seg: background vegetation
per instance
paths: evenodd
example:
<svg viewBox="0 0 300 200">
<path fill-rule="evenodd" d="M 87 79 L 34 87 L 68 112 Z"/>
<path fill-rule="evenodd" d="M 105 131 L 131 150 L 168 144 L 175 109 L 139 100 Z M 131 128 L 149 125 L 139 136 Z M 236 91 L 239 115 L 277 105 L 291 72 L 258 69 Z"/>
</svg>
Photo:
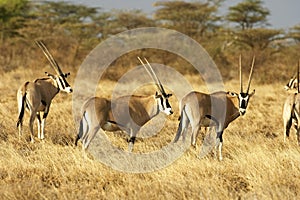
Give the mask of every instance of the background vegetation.
<svg viewBox="0 0 300 200">
<path fill-rule="evenodd" d="M 283 91 L 283 85 L 294 73 L 300 49 L 300 25 L 284 30 L 270 29 L 267 18 L 271 13 L 260 0 L 247 0 L 229 8 L 225 16 L 219 15 L 219 10 L 222 5 L 223 0 L 158 2 L 154 5 L 157 9 L 152 17 L 139 10 L 124 11 L 120 10 L 104 11 L 100 8 L 93 8 L 82 5 L 75 5 L 63 2 L 39 2 L 23 0 L 0 0 L 0 72 L 1 76 L 0 89 L 2 96 L 0 100 L 0 193 L 4 199 L 181 199 L 298 199 L 300 184 L 300 150 L 296 143 L 295 134 L 292 130 L 290 141 L 283 143 L 283 135 L 281 115 L 283 102 L 288 94 Z M 72 114 L 72 95 L 60 94 L 55 98 L 47 120 L 45 142 L 30 143 L 26 114 L 24 132 L 21 140 L 18 139 L 16 126 L 17 112 L 16 91 L 23 82 L 43 76 L 44 72 L 51 69 L 41 52 L 35 45 L 33 41 L 37 39 L 43 39 L 64 71 L 71 71 L 70 82 L 72 86 L 78 68 L 85 57 L 97 44 L 113 35 L 133 28 L 150 26 L 171 28 L 186 34 L 203 45 L 219 67 L 225 81 L 226 89 L 235 91 L 239 89 L 237 68 L 238 55 L 242 54 L 246 63 L 250 63 L 251 56 L 256 54 L 257 60 L 252 86 L 256 88 L 256 93 L 251 100 L 247 114 L 233 122 L 224 133 L 223 161 L 219 162 L 210 155 L 203 159 L 197 159 L 203 137 L 199 136 L 197 149 L 192 148 L 169 167 L 152 173 L 140 174 L 131 174 L 118 172 L 90 158 L 86 158 L 82 155 L 81 148 L 73 146 L 73 139 L 77 131 Z M 112 63 L 101 83 L 106 86 L 101 88 L 102 95 L 109 97 L 118 78 L 136 64 L 136 56 L 141 54 L 151 58 L 156 62 L 172 66 L 186 77 L 196 90 L 206 90 L 200 77 L 194 74 L 193 68 L 187 61 L 172 54 L 158 50 L 149 49 L 134 51 L 122 56 Z M 143 152 L 160 148 L 173 139 L 178 123 L 178 101 L 172 97 L 172 104 L 176 113 L 168 119 L 165 125 L 165 129 L 150 139 L 137 139 L 135 152 Z M 121 148 L 126 149 L 127 143 L 123 136 L 108 133 L 108 137 Z M 146 92 L 153 92 L 153 88 L 149 87 Z"/>
<path fill-rule="evenodd" d="M 257 67 L 260 74 L 259 80 L 263 83 L 272 83 L 275 76 L 277 80 L 285 80 L 292 75 L 280 72 L 296 65 L 298 58 L 300 34 L 300 24 L 287 30 L 275 29 L 269 26 L 267 18 L 271 13 L 264 5 L 262 0 L 246 0 L 229 8 L 226 14 L 221 16 L 219 11 L 224 0 L 213 0 L 186 2 L 182 1 L 158 1 L 153 5 L 157 8 L 151 17 L 140 10 L 132 10 L 128 11 L 120 10 L 105 11 L 100 8 L 81 5 L 75 5 L 64 2 L 50 2 L 44 1 L 40 2 L 24 0 L 0 0 L 0 70 L 9 71 L 19 68 L 39 68 L 41 59 L 36 59 L 40 54 L 33 41 L 37 39 L 43 39 L 55 52 L 55 56 L 63 66 L 68 66 L 76 70 L 86 56 L 97 44 L 111 36 L 120 32 L 140 27 L 164 27 L 177 30 L 191 37 L 200 43 L 208 52 L 217 64 L 225 80 L 229 80 L 234 77 L 231 72 L 237 62 L 237 55 L 257 55 Z M 146 54 L 158 62 L 166 64 L 187 73 L 191 72 L 187 63 L 173 62 L 175 56 L 162 54 L 156 54 L 155 51 Z M 141 53 L 137 50 L 136 54 L 122 58 L 119 62 L 113 63 L 119 70 L 121 74 L 132 66 L 132 58 Z M 112 75 L 108 78 L 117 79 Z M 127 67 L 123 63 L 128 63 Z"/>
</svg>

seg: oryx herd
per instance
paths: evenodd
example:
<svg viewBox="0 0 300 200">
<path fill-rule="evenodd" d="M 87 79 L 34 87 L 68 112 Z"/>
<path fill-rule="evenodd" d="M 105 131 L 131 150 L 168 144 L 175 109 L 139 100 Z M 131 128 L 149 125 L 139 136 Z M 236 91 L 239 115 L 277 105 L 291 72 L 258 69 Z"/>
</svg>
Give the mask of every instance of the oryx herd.
<svg viewBox="0 0 300 200">
<path fill-rule="evenodd" d="M 159 78 L 146 58 L 142 59 L 137 57 L 147 72 L 154 82 L 158 90 L 154 95 L 143 96 L 133 95 L 123 96 L 113 100 L 102 97 L 92 97 L 83 104 L 81 110 L 81 117 L 78 134 L 75 139 L 75 146 L 81 139 L 83 149 L 87 149 L 95 134 L 101 129 L 104 131 L 115 131 L 122 130 L 129 134 L 128 145 L 128 151 L 131 152 L 138 133 L 141 127 L 161 112 L 167 115 L 174 114 L 168 99 L 173 94 L 167 94 Z M 249 101 L 255 90 L 250 93 L 250 88 L 255 60 L 253 57 L 246 90 L 243 89 L 242 76 L 242 62 L 240 55 L 239 60 L 240 88 L 239 93 L 221 91 L 209 94 L 193 91 L 184 96 L 179 103 L 180 119 L 176 135 L 173 142 L 175 143 L 181 138 L 184 142 L 190 124 L 192 129 L 191 140 L 191 144 L 195 146 L 198 133 L 202 126 L 216 129 L 216 147 L 219 151 L 219 159 L 222 160 L 222 152 L 223 132 L 232 121 L 245 114 Z M 46 72 L 47 77 L 37 79 L 32 82 L 28 81 L 21 85 L 17 92 L 18 110 L 18 117 L 17 126 L 19 129 L 19 139 L 22 134 L 22 124 L 25 110 L 29 111 L 29 125 L 31 137 L 31 142 L 34 142 L 34 137 L 33 124 L 36 117 L 38 125 L 38 138 L 42 140 L 45 138 L 44 132 L 46 119 L 49 112 L 51 103 L 54 97 L 61 91 L 71 93 L 73 90 L 66 79 L 71 73 L 64 73 L 45 45 L 43 41 L 36 41 L 37 46 L 41 49 L 55 71 L 56 75 L 50 74 Z M 293 123 L 297 131 L 298 144 L 300 145 L 300 111 L 299 76 L 299 62 L 297 76 L 293 77 L 285 87 L 286 90 L 297 88 L 297 93 L 289 95 L 284 105 L 283 113 L 284 129 L 284 140 L 289 134 L 290 128 Z M 130 117 L 126 116 L 129 111 Z"/>
</svg>

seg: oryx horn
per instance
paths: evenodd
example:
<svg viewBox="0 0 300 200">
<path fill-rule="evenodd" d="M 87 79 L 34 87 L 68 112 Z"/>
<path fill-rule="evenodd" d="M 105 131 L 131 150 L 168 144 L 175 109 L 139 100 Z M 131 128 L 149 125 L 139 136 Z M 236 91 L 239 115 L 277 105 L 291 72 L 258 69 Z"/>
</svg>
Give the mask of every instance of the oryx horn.
<svg viewBox="0 0 300 200">
<path fill-rule="evenodd" d="M 149 68 L 149 70 L 144 63 L 140 58 L 139 56 L 138 58 L 139 60 L 146 70 L 155 83 L 162 94 L 163 95 L 164 95 L 165 97 L 166 93 L 161 83 L 161 82 L 156 75 L 156 74 L 153 69 L 152 67 L 146 58 L 144 58 Z"/>
<path fill-rule="evenodd" d="M 241 59 L 241 55 L 240 53 L 239 60 L 239 66 L 240 80 L 240 91 L 242 94 L 243 90 L 242 75 L 242 68 Z"/>
<path fill-rule="evenodd" d="M 255 60 L 255 56 L 253 56 L 251 67 L 248 81 L 247 89 L 246 93 L 250 92 L 249 91 L 252 78 L 253 71 Z"/>
<path fill-rule="evenodd" d="M 47 47 L 45 45 L 43 41 L 36 41 L 34 42 L 38 45 L 37 46 L 41 48 L 44 54 L 50 63 L 51 65 L 58 75 L 62 75 L 63 73 L 55 59 L 54 59 L 52 55 L 49 51 Z"/>
<path fill-rule="evenodd" d="M 300 92 L 299 85 L 299 73 L 300 63 L 298 62 L 300 62 L 298 59 L 297 72 L 297 92 L 299 93 Z"/>
</svg>

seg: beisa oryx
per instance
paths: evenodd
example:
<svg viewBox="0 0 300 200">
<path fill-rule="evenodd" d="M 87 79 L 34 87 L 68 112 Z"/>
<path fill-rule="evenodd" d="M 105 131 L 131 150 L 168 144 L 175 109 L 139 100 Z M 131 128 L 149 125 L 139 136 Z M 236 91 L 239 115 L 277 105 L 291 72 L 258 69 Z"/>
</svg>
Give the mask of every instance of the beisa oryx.
<svg viewBox="0 0 300 200">
<path fill-rule="evenodd" d="M 232 92 L 227 92 L 221 91 L 209 94 L 204 93 L 196 91 L 193 91 L 186 95 L 181 101 L 179 105 L 179 108 L 181 112 L 180 121 L 176 136 L 175 137 L 174 142 L 177 142 L 182 135 L 184 141 L 186 136 L 189 124 L 191 124 L 192 129 L 191 142 L 192 146 L 196 146 L 196 139 L 200 128 L 214 126 L 216 130 L 217 134 L 217 142 L 216 146 L 219 150 L 219 159 L 222 160 L 222 154 L 223 132 L 227 127 L 230 123 L 240 116 L 244 115 L 246 111 L 251 96 L 255 93 L 255 89 L 253 92 L 249 93 L 250 86 L 251 82 L 255 58 L 253 57 L 248 83 L 246 91 L 243 91 L 242 80 L 242 72 L 241 55 L 239 58 L 240 84 L 240 93 Z"/>
<path fill-rule="evenodd" d="M 38 128 L 38 139 L 44 139 L 44 130 L 46 118 L 49 112 L 50 106 L 53 98 L 61 91 L 71 93 L 72 89 L 66 79 L 71 73 L 63 73 L 60 67 L 51 54 L 45 45 L 42 41 L 36 41 L 36 43 L 41 49 L 55 71 L 56 75 L 45 72 L 48 77 L 36 79 L 36 80 L 32 82 L 28 81 L 23 84 L 17 91 L 18 110 L 19 115 L 18 117 L 17 126 L 19 129 L 19 138 L 22 134 L 22 126 L 24 114 L 25 110 L 29 111 L 30 117 L 29 121 L 29 125 L 31 136 L 31 142 L 34 142 L 33 124 L 36 117 L 37 118 Z"/>
<path fill-rule="evenodd" d="M 91 141 L 99 129 L 102 131 L 113 131 L 123 130 L 129 134 L 128 152 L 132 152 L 134 143 L 136 139 L 136 136 L 141 127 L 161 112 L 170 115 L 173 113 L 171 105 L 169 103 L 168 98 L 173 94 L 167 94 L 161 82 L 154 71 L 149 62 L 145 59 L 146 64 L 139 58 L 138 58 L 154 82 L 158 89 L 155 95 L 141 96 L 133 95 L 123 96 L 113 100 L 100 97 L 93 97 L 87 100 L 83 105 L 81 109 L 82 116 L 80 123 L 79 132 L 75 140 L 75 145 L 77 145 L 78 140 L 81 139 L 83 149 L 87 149 Z"/>
<path fill-rule="evenodd" d="M 284 89 L 288 91 L 289 90 L 297 89 L 298 85 L 297 74 L 295 74 L 288 82 L 284 87 Z"/>
<path fill-rule="evenodd" d="M 300 123 L 299 125 L 300 117 L 300 101 L 299 84 L 296 84 L 297 92 L 289 95 L 286 100 L 283 107 L 283 116 L 284 136 L 284 141 L 286 141 L 286 137 L 289 137 L 290 129 L 293 123 L 296 130 L 296 132 L 298 144 L 300 147 Z M 299 60 L 298 62 L 296 80 L 297 78 L 297 80 L 293 82 L 299 83 Z M 293 86 L 291 85 L 291 87 L 295 87 Z"/>
</svg>

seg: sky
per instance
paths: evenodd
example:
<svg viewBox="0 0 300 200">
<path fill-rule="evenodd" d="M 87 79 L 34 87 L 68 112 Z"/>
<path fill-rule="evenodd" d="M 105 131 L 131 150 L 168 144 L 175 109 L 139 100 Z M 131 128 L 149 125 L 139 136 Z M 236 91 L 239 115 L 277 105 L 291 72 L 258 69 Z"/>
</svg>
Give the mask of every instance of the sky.
<svg viewBox="0 0 300 200">
<path fill-rule="evenodd" d="M 270 10 L 270 16 L 268 17 L 268 21 L 271 25 L 270 28 L 281 29 L 287 29 L 296 25 L 300 24 L 300 0 L 263 0 L 264 6 Z M 150 14 L 154 13 L 156 8 L 152 5 L 158 1 L 165 1 L 163 0 L 67 0 L 67 2 L 78 4 L 81 4 L 93 7 L 100 7 L 104 10 L 119 9 L 131 10 L 132 9 L 142 9 L 145 13 Z M 221 9 L 221 13 L 226 13 L 229 6 L 233 6 L 240 2 L 244 0 L 225 0 L 224 4 Z M 57 0 L 51 0 L 54 1 L 59 1 Z"/>
</svg>

